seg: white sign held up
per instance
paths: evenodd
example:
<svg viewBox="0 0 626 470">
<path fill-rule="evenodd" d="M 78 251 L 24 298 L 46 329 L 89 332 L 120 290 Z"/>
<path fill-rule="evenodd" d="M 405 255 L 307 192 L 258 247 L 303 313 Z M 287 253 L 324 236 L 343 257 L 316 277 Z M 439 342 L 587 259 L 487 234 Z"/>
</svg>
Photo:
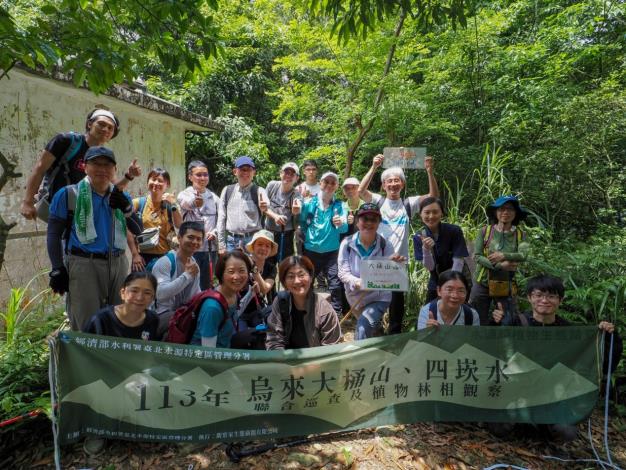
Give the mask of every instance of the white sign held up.
<svg viewBox="0 0 626 470">
<path fill-rule="evenodd" d="M 368 290 L 408 291 L 408 273 L 406 264 L 393 261 L 387 258 L 371 257 L 373 258 L 362 259 L 360 266 L 361 283 L 362 289 Z"/>
<path fill-rule="evenodd" d="M 398 167 L 405 169 L 425 169 L 426 147 L 385 147 L 383 150 L 383 154 L 385 158 L 383 164 L 383 168 Z"/>
</svg>

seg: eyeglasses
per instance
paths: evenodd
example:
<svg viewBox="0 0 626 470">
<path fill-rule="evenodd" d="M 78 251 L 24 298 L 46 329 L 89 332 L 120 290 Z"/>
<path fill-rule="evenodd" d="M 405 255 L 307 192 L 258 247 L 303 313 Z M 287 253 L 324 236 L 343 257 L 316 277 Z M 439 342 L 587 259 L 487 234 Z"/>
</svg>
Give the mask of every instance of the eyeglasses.
<svg viewBox="0 0 626 470">
<path fill-rule="evenodd" d="M 296 280 L 296 278 L 301 281 L 308 279 L 310 277 L 309 273 L 302 271 L 304 272 L 293 273 L 287 274 L 285 277 L 285 281 L 288 282 L 292 282 Z"/>
<path fill-rule="evenodd" d="M 446 287 L 442 289 L 443 292 L 449 295 L 453 294 L 457 294 L 462 296 L 466 296 L 468 294 L 467 293 L 466 289 L 456 289 L 448 287 Z"/>
<path fill-rule="evenodd" d="M 504 206 L 497 208 L 497 211 L 506 212 L 516 212 L 516 209 L 513 207 L 507 206 Z"/>
<path fill-rule="evenodd" d="M 547 300 L 553 302 L 560 300 L 560 296 L 558 294 L 554 294 L 541 292 L 532 292 L 530 296 L 531 296 L 532 299 L 537 300 L 544 299 L 542 300 Z"/>
<path fill-rule="evenodd" d="M 209 173 L 207 172 L 199 172 L 197 173 L 192 173 L 192 176 L 199 177 L 209 177 Z"/>
</svg>

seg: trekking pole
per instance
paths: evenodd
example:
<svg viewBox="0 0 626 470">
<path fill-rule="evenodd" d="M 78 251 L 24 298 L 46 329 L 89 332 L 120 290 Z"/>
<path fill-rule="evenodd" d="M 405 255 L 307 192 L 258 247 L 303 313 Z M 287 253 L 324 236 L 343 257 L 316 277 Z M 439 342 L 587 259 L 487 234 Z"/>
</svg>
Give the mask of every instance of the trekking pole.
<svg viewBox="0 0 626 470">
<path fill-rule="evenodd" d="M 283 259 L 284 253 L 284 229 L 285 229 L 284 225 L 281 225 L 281 233 L 279 245 L 279 255 L 278 260 L 279 264 Z"/>
<path fill-rule="evenodd" d="M 225 450 L 226 454 L 233 463 L 239 463 L 242 458 L 254 455 L 258 455 L 266 452 L 270 450 L 285 448 L 308 443 L 317 440 L 323 440 L 342 436 L 349 433 L 353 433 L 355 431 L 341 431 L 337 432 L 320 435 L 312 435 L 304 437 L 300 437 L 290 440 L 282 442 L 273 441 L 266 444 L 246 448 L 234 443 L 229 444 Z"/>
<path fill-rule="evenodd" d="M 212 250 L 212 240 L 208 240 L 208 249 L 209 267 L 208 265 L 209 271 L 209 288 L 213 288 L 213 271 Z"/>
<path fill-rule="evenodd" d="M 513 304 L 512 291 L 512 284 L 513 272 L 509 272 L 508 287 L 508 295 L 505 301 L 505 315 L 503 325 L 507 326 L 508 325 L 512 325 L 513 321 L 513 315 L 512 308 Z"/>
<path fill-rule="evenodd" d="M 112 259 L 112 251 L 114 242 L 115 232 L 115 209 L 111 208 L 111 215 L 110 234 L 108 247 L 107 262 L 107 305 L 111 305 L 111 290 L 112 292 L 111 283 Z"/>
<path fill-rule="evenodd" d="M 352 314 L 355 310 L 360 304 L 367 292 L 363 292 L 359 298 L 358 298 L 356 303 L 351 307 L 344 317 L 340 320 L 339 325 L 341 326 Z"/>
</svg>

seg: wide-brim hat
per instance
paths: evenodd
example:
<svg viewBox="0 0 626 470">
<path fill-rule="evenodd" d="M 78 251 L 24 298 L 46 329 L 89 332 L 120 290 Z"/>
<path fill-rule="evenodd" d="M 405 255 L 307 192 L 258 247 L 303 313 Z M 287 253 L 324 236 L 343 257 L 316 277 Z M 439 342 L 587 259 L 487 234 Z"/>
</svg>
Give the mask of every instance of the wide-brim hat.
<svg viewBox="0 0 626 470">
<path fill-rule="evenodd" d="M 274 256 L 278 253 L 278 244 L 274 241 L 274 237 L 271 231 L 265 230 L 258 230 L 254 235 L 252 239 L 246 246 L 246 250 L 251 253 L 253 253 L 253 245 L 257 240 L 262 238 L 270 242 L 272 247 L 269 257 Z"/>
<path fill-rule="evenodd" d="M 499 197 L 487 207 L 486 211 L 487 215 L 491 222 L 497 221 L 496 212 L 497 209 L 507 203 L 511 203 L 514 207 L 516 212 L 516 216 L 512 222 L 513 225 L 518 225 L 522 221 L 528 216 L 528 212 L 520 205 L 518 198 L 512 195 L 502 196 Z"/>
</svg>

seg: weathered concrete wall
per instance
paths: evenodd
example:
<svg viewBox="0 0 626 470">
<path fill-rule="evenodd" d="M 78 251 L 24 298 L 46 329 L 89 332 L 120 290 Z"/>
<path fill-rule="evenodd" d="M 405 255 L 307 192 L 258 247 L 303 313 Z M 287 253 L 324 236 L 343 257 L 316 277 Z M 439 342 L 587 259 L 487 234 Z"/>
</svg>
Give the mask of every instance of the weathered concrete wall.
<svg viewBox="0 0 626 470">
<path fill-rule="evenodd" d="M 3 78 L 0 82 L 0 151 L 11 161 L 18 163 L 17 170 L 24 176 L 7 184 L 0 195 L 0 212 L 7 223 L 17 222 L 17 226 L 11 230 L 6 252 L 5 262 L 0 273 L 0 306 L 4 303 L 10 287 L 24 285 L 38 272 L 49 268 L 45 245 L 45 224 L 39 221 L 28 221 L 20 216 L 19 209 L 27 177 L 38 157 L 39 152 L 56 133 L 74 130 L 83 132 L 86 114 L 98 105 L 103 105 L 116 113 L 121 122 L 120 134 L 108 144 L 116 154 L 118 161 L 118 173 L 122 175 L 133 158 L 138 159 L 144 172 L 154 166 L 167 168 L 172 178 L 173 190 L 178 191 L 183 189 L 185 184 L 184 153 L 185 145 L 185 130 L 205 130 L 199 126 L 104 95 L 97 96 L 84 89 L 77 89 L 66 83 L 30 74 L 21 70 L 15 70 L 10 73 L 10 79 Z M 145 178 L 141 177 L 130 185 L 129 190 L 134 196 L 146 190 Z M 42 275 L 42 286 L 48 279 Z"/>
</svg>

